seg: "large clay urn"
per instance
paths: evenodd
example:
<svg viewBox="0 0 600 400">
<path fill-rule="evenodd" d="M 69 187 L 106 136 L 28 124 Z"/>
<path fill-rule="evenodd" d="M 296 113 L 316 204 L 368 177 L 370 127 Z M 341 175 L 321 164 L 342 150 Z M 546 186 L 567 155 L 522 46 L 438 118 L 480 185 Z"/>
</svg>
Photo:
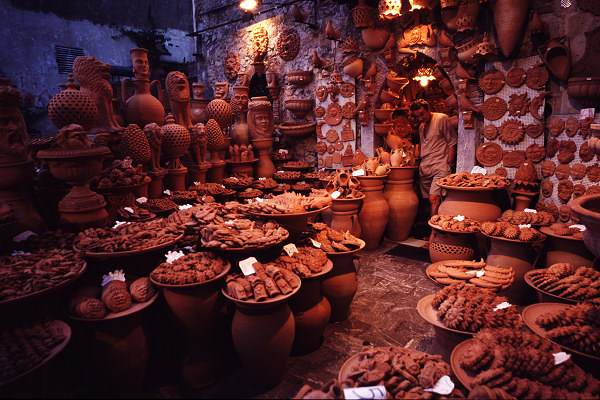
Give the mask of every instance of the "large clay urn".
<svg viewBox="0 0 600 400">
<path fill-rule="evenodd" d="M 384 182 L 388 175 L 380 176 L 358 176 L 365 197 L 362 204 L 362 207 L 358 215 L 358 219 L 361 227 L 361 232 L 360 236 L 366 243 L 364 250 L 374 250 L 378 248 L 381 243 L 385 229 L 388 223 L 389 211 L 389 206 L 383 195 L 384 186 Z"/>
<path fill-rule="evenodd" d="M 407 239 L 417 214 L 419 201 L 413 187 L 414 175 L 417 167 L 391 167 L 385 187 L 384 192 L 384 197 L 388 204 L 389 208 L 389 214 L 388 223 L 386 229 L 386 238 L 392 241 L 402 241 Z"/>
<path fill-rule="evenodd" d="M 357 237 L 361 237 L 361 226 L 358 217 L 359 210 L 365 197 L 364 195 L 359 198 L 340 198 L 332 199 L 331 209 L 332 213 L 332 217 L 330 227 L 335 230 L 349 231 L 353 235 Z"/>
<path fill-rule="evenodd" d="M 598 257 L 600 257 L 600 194 L 592 194 L 579 197 L 571 202 L 571 207 L 573 215 L 575 215 L 586 228 L 586 230 L 583 235 L 584 242 L 588 250 Z"/>
<path fill-rule="evenodd" d="M 561 236 L 555 235 L 550 227 L 541 227 L 539 230 L 547 236 L 545 248 L 545 266 L 549 266 L 558 263 L 569 263 L 576 267 L 583 266 L 593 267 L 594 256 L 586 247 L 582 239 L 569 236 Z"/>
<path fill-rule="evenodd" d="M 486 188 L 456 187 L 440 185 L 441 188 L 446 190 L 446 194 L 439 208 L 438 213 L 444 215 L 462 215 L 466 217 L 480 221 L 495 221 L 503 214 L 495 199 L 497 193 L 495 188 Z"/>
<path fill-rule="evenodd" d="M 124 112 L 126 121 L 130 124 L 136 124 L 141 127 L 151 123 L 155 123 L 161 126 L 164 122 L 165 114 L 165 110 L 163 105 L 161 81 L 155 80 L 150 83 L 149 79 L 139 79 L 137 78 L 132 81 L 135 88 L 135 94 L 127 99 L 127 95 L 126 91 L 127 85 L 130 81 L 127 77 L 121 81 L 122 89 L 122 99 L 124 106 Z M 157 86 L 158 99 L 151 94 L 150 90 L 153 85 Z"/>
<path fill-rule="evenodd" d="M 504 56 L 507 57 L 513 52 L 519 40 L 523 37 L 522 33 L 523 27 L 527 17 L 527 13 L 529 5 L 529 0 L 497 0 L 494 5 L 494 23 L 497 36 L 497 40 Z"/>
<path fill-rule="evenodd" d="M 436 227 L 432 226 L 434 237 L 430 244 L 429 251 L 430 259 L 432 263 L 440 261 L 451 260 L 474 260 L 477 256 L 477 241 L 474 233 L 466 232 L 451 232 L 445 231 Z"/>
<path fill-rule="evenodd" d="M 527 271 L 534 269 L 538 261 L 541 250 L 541 244 L 542 240 L 534 242 L 525 242 L 498 237 L 489 237 L 490 245 L 486 261 L 487 264 L 498 266 L 505 268 L 512 267 L 515 273 L 514 281 L 508 289 L 502 292 L 502 295 L 506 296 L 511 304 L 523 305 L 532 299 L 534 294 L 531 289 L 524 280 L 524 276 Z"/>
<path fill-rule="evenodd" d="M 349 314 L 351 304 L 358 287 L 357 272 L 354 262 L 356 256 L 356 252 L 364 248 L 364 242 L 362 241 L 361 246 L 357 249 L 346 252 L 327 253 L 328 258 L 333 261 L 333 269 L 321 279 L 321 292 L 326 297 L 330 304 L 331 310 L 330 322 L 337 322 L 345 320 Z"/>
</svg>

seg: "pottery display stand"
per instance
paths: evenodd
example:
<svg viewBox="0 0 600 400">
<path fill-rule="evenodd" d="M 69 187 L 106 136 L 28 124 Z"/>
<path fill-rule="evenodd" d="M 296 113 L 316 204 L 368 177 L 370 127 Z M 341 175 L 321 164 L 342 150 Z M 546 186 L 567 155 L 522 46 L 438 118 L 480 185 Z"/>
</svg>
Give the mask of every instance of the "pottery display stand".
<svg viewBox="0 0 600 400">
<path fill-rule="evenodd" d="M 275 165 L 274 165 L 270 155 L 270 150 L 273 145 L 273 138 L 268 139 L 257 139 L 259 140 L 252 139 L 251 141 L 254 148 L 257 152 L 258 161 L 256 165 L 255 172 L 255 178 L 265 177 L 270 179 L 276 171 Z"/>
<path fill-rule="evenodd" d="M 186 182 L 186 187 L 192 186 L 195 182 L 202 183 L 207 183 L 207 172 L 211 169 L 212 165 L 208 162 L 202 164 L 198 165 L 187 165 L 188 171 Z"/>
<path fill-rule="evenodd" d="M 105 188 L 96 188 L 95 190 L 105 198 L 106 202 L 106 210 L 108 214 L 107 222 L 111 227 L 117 219 L 117 210 L 123 207 L 132 207 L 136 205 L 135 201 L 137 197 L 134 191 L 145 183 L 141 183 L 136 185 Z"/>
<path fill-rule="evenodd" d="M 333 269 L 321 279 L 321 292 L 326 297 L 330 304 L 331 308 L 331 322 L 338 322 L 347 319 L 350 310 L 350 306 L 358 287 L 357 274 L 357 270 L 354 263 L 354 259 L 359 259 L 356 253 L 364 248 L 364 241 L 359 248 L 348 252 L 327 253 L 327 257 L 333 262 Z"/>
<path fill-rule="evenodd" d="M 225 160 L 225 161 L 229 167 L 229 171 L 231 175 L 237 174 L 252 177 L 254 176 L 254 165 L 259 160 L 257 158 L 247 161 L 240 161 L 238 162 L 230 160 Z"/>
<path fill-rule="evenodd" d="M 548 267 L 556 263 L 569 263 L 576 267 L 583 266 L 593 267 L 594 255 L 586 248 L 582 239 L 572 237 L 555 235 L 549 227 L 541 227 L 539 230 L 547 236 L 545 250 L 545 256 L 544 265 Z"/>
<path fill-rule="evenodd" d="M 158 169 L 160 170 L 146 172 L 149 177 L 150 177 L 151 181 L 148 186 L 148 198 L 153 199 L 160 198 L 163 193 L 163 181 L 168 172 L 166 169 Z"/>
<path fill-rule="evenodd" d="M 358 215 L 359 223 L 361 227 L 361 232 L 360 236 L 366 243 L 364 250 L 374 250 L 378 248 L 381 243 L 385 229 L 388 224 L 389 211 L 389 207 L 383 193 L 384 187 L 384 182 L 388 175 L 383 176 L 359 176 L 358 178 L 365 196 L 363 200 L 361 209 Z"/>
<path fill-rule="evenodd" d="M 502 295 L 507 297 L 511 304 L 523 305 L 529 302 L 534 298 L 534 294 L 532 290 L 526 283 L 524 277 L 525 273 L 533 269 L 537 266 L 542 246 L 541 241 L 529 242 L 525 242 L 497 237 L 488 236 L 490 245 L 485 263 L 506 268 L 512 267 L 515 273 L 514 281 L 507 290 L 503 291 Z"/>
<path fill-rule="evenodd" d="M 502 211 L 495 200 L 496 190 L 503 190 L 494 188 L 485 188 L 455 187 L 443 185 L 438 185 L 447 192 L 442 202 L 439 207 L 438 214 L 447 215 L 460 215 L 483 222 L 486 221 L 495 221 L 502 215 Z"/>
<path fill-rule="evenodd" d="M 162 292 L 170 311 L 171 316 L 183 339 L 184 345 L 181 366 L 182 377 L 185 383 L 192 388 L 202 388 L 214 383 L 218 379 L 221 367 L 218 362 L 220 350 L 216 344 L 215 329 L 220 306 L 219 295 L 223 279 L 230 270 L 229 264 L 220 275 L 209 281 L 200 283 L 185 285 L 165 285 L 152 280 L 155 285 L 162 288 Z"/>
<path fill-rule="evenodd" d="M 591 195 L 585 195 L 573 200 L 571 203 L 571 208 L 572 212 L 581 222 L 586 228 L 583 234 L 583 241 L 588 250 L 597 257 L 600 257 L 600 194 L 595 194 Z"/>
<path fill-rule="evenodd" d="M 441 229 L 433 225 L 429 224 L 434 231 L 434 237 L 430 245 L 429 252 L 430 258 L 432 263 L 440 261 L 451 260 L 474 260 L 478 258 L 478 243 L 474 232 L 452 232 Z"/>
<path fill-rule="evenodd" d="M 412 167 L 391 167 L 384 189 L 384 197 L 388 204 L 389 210 L 389 217 L 385 232 L 386 238 L 391 241 L 398 242 L 404 241 L 408 238 L 418 210 L 419 201 L 413 187 L 414 177 L 414 173 L 418 167 Z"/>
<path fill-rule="evenodd" d="M 526 208 L 530 208 L 532 201 L 539 196 L 539 192 L 532 192 L 521 190 L 511 190 L 511 194 L 514 198 L 514 203 L 513 207 L 514 211 L 522 211 L 526 209 Z"/>
<path fill-rule="evenodd" d="M 359 198 L 348 198 L 350 199 L 342 198 L 332 199 L 331 209 L 332 213 L 332 218 L 329 226 L 335 230 L 349 231 L 353 236 L 360 237 L 361 235 L 361 228 L 358 216 L 360 208 L 365 197 L 364 195 Z"/>
<path fill-rule="evenodd" d="M 182 191 L 186 190 L 185 181 L 186 183 L 186 176 L 188 171 L 188 167 L 181 167 L 177 168 L 171 168 L 167 169 L 167 173 L 163 181 L 163 188 L 175 191 Z"/>
<path fill-rule="evenodd" d="M 295 321 L 295 333 L 292 351 L 295 354 L 307 354 L 317 349 L 320 345 L 324 329 L 330 320 L 331 314 L 331 306 L 327 298 L 322 295 L 321 290 L 321 284 L 323 277 L 332 270 L 333 262 L 329 261 L 322 272 L 313 275 L 309 277 L 302 278 L 301 288 L 295 296 L 290 299 L 290 307 L 294 315 Z"/>
</svg>

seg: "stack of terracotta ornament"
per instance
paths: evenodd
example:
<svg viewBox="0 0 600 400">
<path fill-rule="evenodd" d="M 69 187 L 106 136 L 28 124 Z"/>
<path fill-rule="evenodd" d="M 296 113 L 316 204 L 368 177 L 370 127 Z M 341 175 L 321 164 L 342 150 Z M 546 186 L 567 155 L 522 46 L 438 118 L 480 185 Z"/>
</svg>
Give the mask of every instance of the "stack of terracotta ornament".
<svg viewBox="0 0 600 400">
<path fill-rule="evenodd" d="M 481 222 L 470 218 L 456 218 L 459 216 L 451 215 L 444 215 L 436 214 L 430 218 L 429 223 L 431 226 L 448 231 L 461 232 L 478 232 L 481 226 Z"/>
<path fill-rule="evenodd" d="M 499 221 L 508 222 L 512 224 L 519 225 L 525 224 L 538 225 L 549 225 L 554 223 L 556 219 L 553 215 L 545 211 L 533 212 L 529 212 L 511 210 L 509 209 L 504 212 L 498 220 Z"/>
<path fill-rule="evenodd" d="M 262 247 L 281 242 L 289 237 L 288 231 L 281 227 L 275 222 L 253 221 L 246 219 L 227 220 L 221 224 L 212 223 L 205 226 L 200 233 L 202 246 L 210 249 L 214 248 L 221 249 Z"/>
<path fill-rule="evenodd" d="M 501 188 L 508 186 L 511 183 L 505 178 L 494 174 L 490 175 L 484 175 L 480 173 L 470 173 L 463 171 L 464 172 L 452 174 L 438 180 L 438 184 L 454 187 L 463 187 L 467 188 L 472 187 Z"/>
<path fill-rule="evenodd" d="M 347 231 L 345 232 L 337 231 L 322 223 L 311 223 L 311 227 L 317 232 L 315 239 L 320 245 L 320 248 L 324 251 L 329 253 L 342 252 L 347 252 L 355 250 L 361 247 L 362 243 L 361 240 L 352 235 Z"/>
<path fill-rule="evenodd" d="M 226 281 L 226 293 L 234 299 L 252 302 L 262 302 L 290 294 L 300 285 L 300 281 L 294 273 L 284 268 L 279 268 L 274 265 L 263 265 L 254 262 L 253 266 L 255 273 L 247 275 L 239 274 L 232 274 L 227 276 Z"/>
<path fill-rule="evenodd" d="M 172 261 L 162 263 L 150 273 L 151 279 L 161 284 L 174 285 L 186 285 L 200 283 L 209 281 L 220 275 L 230 265 L 227 261 L 210 252 L 198 252 L 187 254 Z"/>
<path fill-rule="evenodd" d="M 563 263 L 554 264 L 545 269 L 538 269 L 527 272 L 525 276 L 526 282 L 538 290 L 552 295 L 561 299 L 565 299 L 571 302 L 590 302 L 596 304 L 600 304 L 600 273 L 592 268 L 585 266 L 576 267 L 569 263 Z"/>
<path fill-rule="evenodd" d="M 291 192 L 278 195 L 268 198 L 253 201 L 243 206 L 244 211 L 272 214 L 276 214 L 299 213 L 323 208 L 331 204 L 331 196 L 322 190 L 313 192 L 310 196 L 304 196 Z"/>
<path fill-rule="evenodd" d="M 519 225 L 506 222 L 492 222 L 488 221 L 482 223 L 480 230 L 486 235 L 494 237 L 499 237 L 507 239 L 525 242 L 532 242 L 544 240 L 546 236 L 537 230 L 526 224 Z"/>
<path fill-rule="evenodd" d="M 360 183 L 356 177 L 349 170 L 343 169 L 338 169 L 333 177 L 329 181 L 325 188 L 326 191 L 331 195 L 336 192 L 338 193 L 334 199 L 335 200 L 341 198 L 356 199 L 364 197 L 361 188 Z"/>
<path fill-rule="evenodd" d="M 450 285 L 462 282 L 467 282 L 481 288 L 495 291 L 498 290 L 505 290 L 511 285 L 514 280 L 514 270 L 510 267 L 506 268 L 486 264 L 483 259 L 479 261 L 453 260 L 442 261 L 432 264 L 428 267 L 426 272 L 428 276 L 438 283 L 445 285 Z"/>
</svg>

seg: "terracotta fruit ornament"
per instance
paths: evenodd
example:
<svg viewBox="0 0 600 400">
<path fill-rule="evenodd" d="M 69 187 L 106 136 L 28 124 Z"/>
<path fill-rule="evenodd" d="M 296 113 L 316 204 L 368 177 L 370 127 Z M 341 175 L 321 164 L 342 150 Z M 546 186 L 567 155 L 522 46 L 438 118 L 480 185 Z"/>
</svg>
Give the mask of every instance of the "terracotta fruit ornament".
<svg viewBox="0 0 600 400">
<path fill-rule="evenodd" d="M 151 154 L 150 146 L 145 134 L 139 126 L 135 124 L 131 124 L 122 132 L 121 147 L 122 156 L 128 156 L 133 159 L 134 165 L 147 163 L 150 160 Z"/>
<path fill-rule="evenodd" d="M 168 169 L 176 169 L 184 167 L 179 158 L 183 155 L 188 148 L 191 142 L 191 137 L 189 131 L 181 125 L 175 123 L 173 116 L 169 113 L 166 118 L 166 123 L 161 127 L 164 134 L 162 141 L 162 153 L 168 160 L 166 165 Z"/>
<path fill-rule="evenodd" d="M 48 108 L 48 116 L 55 126 L 59 129 L 70 124 L 77 124 L 82 126 L 87 130 L 93 128 L 98 121 L 98 110 L 95 103 L 89 96 L 78 90 L 78 86 L 75 82 L 72 74 L 68 74 L 66 89 L 56 94 L 50 101 Z"/>
<path fill-rule="evenodd" d="M 206 110 L 206 115 L 208 119 L 212 119 L 216 121 L 219 125 L 221 129 L 227 129 L 231 125 L 232 119 L 232 113 L 230 104 L 224 100 L 220 99 L 215 99 L 208 103 Z"/>
<path fill-rule="evenodd" d="M 205 126 L 207 137 L 207 147 L 209 151 L 213 152 L 222 149 L 225 144 L 224 139 L 223 133 L 217 121 L 213 119 L 209 119 Z"/>
</svg>

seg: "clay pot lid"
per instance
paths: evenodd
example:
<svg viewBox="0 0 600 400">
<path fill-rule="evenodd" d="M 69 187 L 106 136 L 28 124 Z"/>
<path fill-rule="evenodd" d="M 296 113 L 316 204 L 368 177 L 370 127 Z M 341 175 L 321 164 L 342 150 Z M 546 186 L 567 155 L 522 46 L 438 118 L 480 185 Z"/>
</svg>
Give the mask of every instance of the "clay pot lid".
<svg viewBox="0 0 600 400">
<path fill-rule="evenodd" d="M 478 85 L 483 92 L 487 94 L 493 94 L 498 92 L 504 87 L 505 81 L 504 74 L 500 71 L 496 69 L 490 69 L 482 74 L 478 81 Z"/>
<path fill-rule="evenodd" d="M 506 101 L 501 98 L 497 96 L 492 96 L 484 101 L 480 108 L 484 118 L 491 121 L 500 119 L 506 112 L 508 107 Z"/>
<path fill-rule="evenodd" d="M 526 78 L 526 72 L 521 68 L 515 67 L 517 68 L 512 68 L 506 75 L 506 82 L 509 86 L 517 88 L 522 86 L 525 82 Z"/>
<path fill-rule="evenodd" d="M 476 157 L 478 162 L 485 166 L 491 167 L 497 164 L 502 160 L 503 152 L 502 147 L 496 143 L 492 142 L 488 142 L 479 146 L 476 151 Z"/>
</svg>

